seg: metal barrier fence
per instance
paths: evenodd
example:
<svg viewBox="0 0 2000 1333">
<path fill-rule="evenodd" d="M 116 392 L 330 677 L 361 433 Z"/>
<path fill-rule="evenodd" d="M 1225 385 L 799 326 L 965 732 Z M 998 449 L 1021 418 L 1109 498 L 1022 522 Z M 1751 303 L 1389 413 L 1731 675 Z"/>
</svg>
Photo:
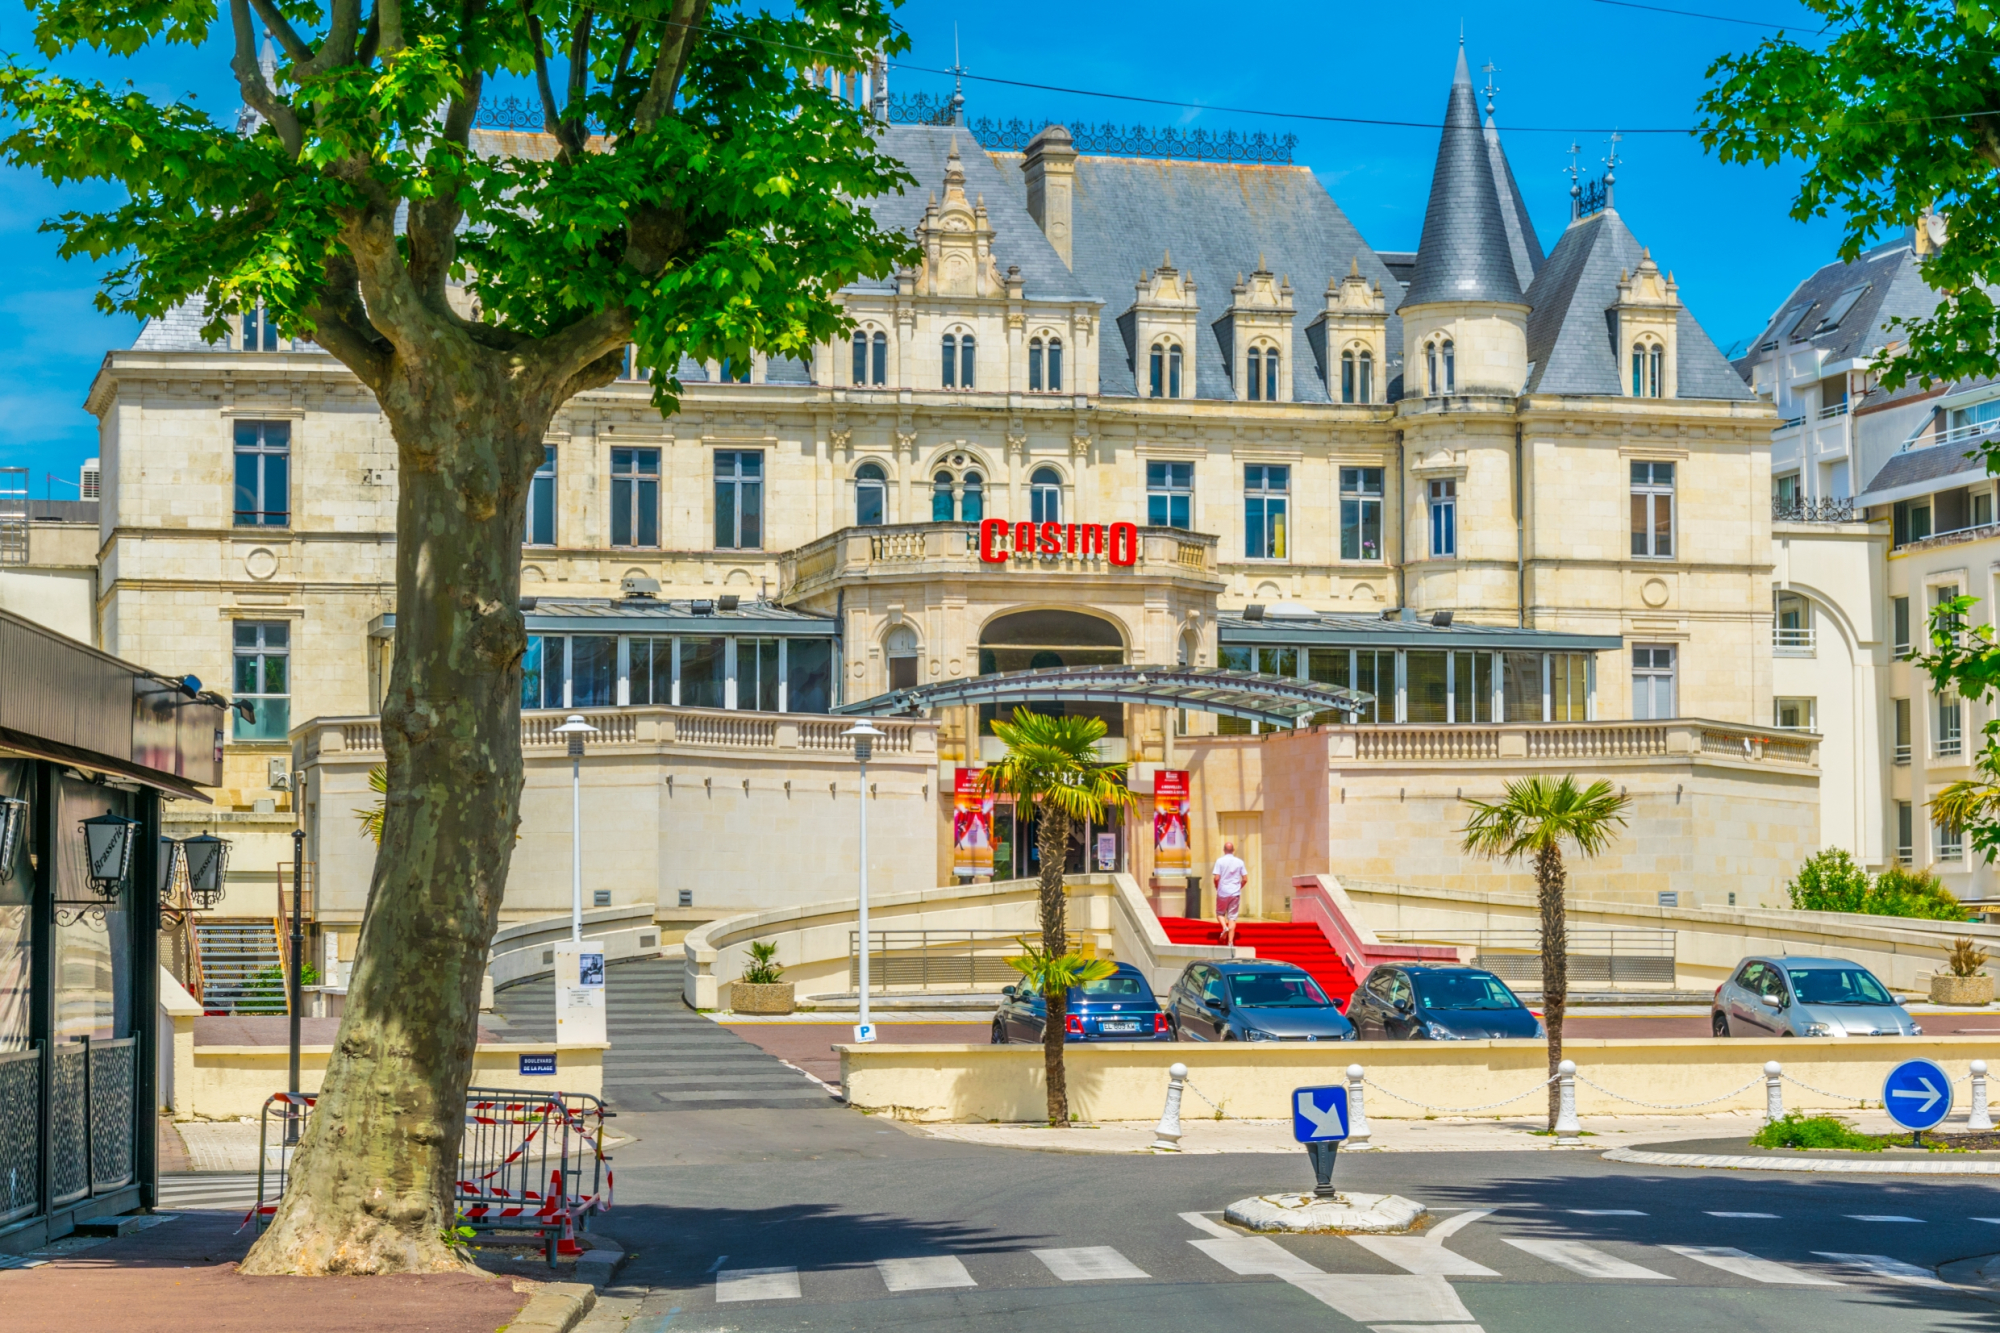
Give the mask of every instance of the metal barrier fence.
<svg viewBox="0 0 2000 1333">
<path fill-rule="evenodd" d="M 43 1059 L 50 1058 L 51 1097 L 48 1120 L 50 1170 L 48 1207 L 59 1208 L 131 1185 L 138 1175 L 135 1139 L 137 1037 L 102 1039 L 84 1037 L 56 1044 L 51 1058 L 39 1041 L 29 1050 L 0 1054 L 0 1225 L 35 1214 L 41 1208 L 41 1150 L 40 1089 Z"/>
<path fill-rule="evenodd" d="M 1676 975 L 1676 931 L 1660 930 L 1584 927 L 1567 930 L 1566 973 L 1571 984 L 1622 985 L 1672 985 Z M 1543 974 L 1538 930 L 1475 930 L 1462 932 L 1378 931 L 1382 942 L 1464 944 L 1476 947 L 1475 964 L 1508 982 L 1540 983 Z"/>
<path fill-rule="evenodd" d="M 871 989 L 901 986 L 917 988 L 999 986 L 1019 981 L 1020 974 L 1005 959 L 1021 954 L 1023 937 L 1039 945 L 1039 930 L 870 930 L 869 968 Z M 859 931 L 849 930 L 848 986 L 859 987 Z M 1090 940 L 1072 934 L 1067 945 L 1072 951 L 1090 952 Z"/>
<path fill-rule="evenodd" d="M 559 1253 L 578 1254 L 577 1232 L 587 1231 L 590 1215 L 610 1209 L 613 1177 L 603 1147 L 603 1121 L 611 1115 L 595 1096 L 474 1087 L 467 1089 L 464 1126 L 455 1178 L 456 1225 L 486 1232 L 538 1232 L 541 1236 L 549 1264 L 554 1267 Z M 257 1201 L 246 1220 L 261 1229 L 284 1197 L 292 1153 L 285 1143 L 302 1137 L 316 1099 L 303 1094 L 277 1093 L 268 1098 L 262 1114 Z"/>
</svg>

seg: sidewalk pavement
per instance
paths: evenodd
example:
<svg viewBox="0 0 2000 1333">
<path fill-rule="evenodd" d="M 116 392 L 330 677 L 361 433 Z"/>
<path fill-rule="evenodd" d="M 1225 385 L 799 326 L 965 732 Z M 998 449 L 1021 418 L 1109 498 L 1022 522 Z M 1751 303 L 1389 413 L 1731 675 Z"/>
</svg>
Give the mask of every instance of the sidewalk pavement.
<svg viewBox="0 0 2000 1333">
<path fill-rule="evenodd" d="M 1576 1151 L 1556 1148 L 1553 1137 L 1535 1133 L 1546 1126 L 1546 1116 L 1519 1116 L 1496 1120 L 1455 1117 L 1421 1120 L 1381 1119 L 1370 1116 L 1371 1142 L 1379 1152 Z M 1122 1121 L 1058 1129 L 1032 1124 L 915 1124 L 905 1128 L 934 1138 L 989 1146 L 1063 1152 L 1141 1153 L 1150 1151 L 1156 1135 L 1156 1121 Z M 1751 1135 L 1763 1124 L 1760 1113 L 1746 1112 L 1591 1118 L 1584 1122 L 1586 1150 L 1595 1152 L 1652 1143 Z M 1300 1152 L 1289 1121 L 1197 1118 L 1183 1114 L 1181 1152 L 1193 1154 Z M 1887 1133 L 1893 1128 L 1885 1113 L 1863 1111 L 1842 1116 L 1864 1132 Z"/>
</svg>

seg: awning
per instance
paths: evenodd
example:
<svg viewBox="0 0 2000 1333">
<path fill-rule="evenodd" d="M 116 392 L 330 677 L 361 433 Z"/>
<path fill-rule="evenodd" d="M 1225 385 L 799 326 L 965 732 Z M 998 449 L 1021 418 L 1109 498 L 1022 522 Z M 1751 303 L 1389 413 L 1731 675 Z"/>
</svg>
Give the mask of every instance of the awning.
<svg viewBox="0 0 2000 1333">
<path fill-rule="evenodd" d="M 1080 666 L 983 675 L 967 679 L 901 689 L 832 709 L 835 714 L 878 716 L 929 711 L 946 707 L 1005 703 L 1064 702 L 1119 703 L 1213 713 L 1288 727 L 1299 726 L 1323 711 L 1362 712 L 1373 702 L 1372 694 L 1287 676 L 1236 670 L 1154 666 Z"/>
</svg>

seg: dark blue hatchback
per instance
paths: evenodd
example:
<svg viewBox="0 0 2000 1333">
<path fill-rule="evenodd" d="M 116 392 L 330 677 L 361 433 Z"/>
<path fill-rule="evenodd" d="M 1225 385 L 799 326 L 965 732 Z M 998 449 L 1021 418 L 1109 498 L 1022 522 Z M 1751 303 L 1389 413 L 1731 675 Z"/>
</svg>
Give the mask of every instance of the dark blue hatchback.
<svg viewBox="0 0 2000 1333">
<path fill-rule="evenodd" d="M 1460 966 L 1444 967 L 1403 964 L 1377 967 L 1355 993 L 1346 1012 L 1364 1040 L 1441 1040 L 1538 1038 L 1544 1035 L 1542 1024 L 1495 974 L 1481 969 Z"/>
<path fill-rule="evenodd" d="M 1169 1039 L 1166 1019 L 1144 974 L 1132 964 L 1118 963 L 1113 975 L 1072 988 L 1067 995 L 1067 1041 L 1161 1041 Z M 1047 1014 L 1045 998 L 1018 986 L 1007 987 L 992 1022 L 991 1040 L 995 1045 L 1018 1041 L 1041 1043 Z"/>
</svg>

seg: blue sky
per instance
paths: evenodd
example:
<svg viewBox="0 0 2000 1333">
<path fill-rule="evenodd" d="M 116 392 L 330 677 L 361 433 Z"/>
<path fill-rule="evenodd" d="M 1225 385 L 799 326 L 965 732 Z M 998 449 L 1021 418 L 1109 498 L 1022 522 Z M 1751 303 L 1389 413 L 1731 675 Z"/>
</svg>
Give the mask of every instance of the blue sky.
<svg viewBox="0 0 2000 1333">
<path fill-rule="evenodd" d="M 1072 89 L 1158 98 L 1177 105 L 1158 106 L 968 80 L 967 114 L 1296 133 L 1296 160 L 1313 168 L 1371 245 L 1391 251 L 1417 246 L 1437 136 L 1432 129 L 1317 123 L 1201 108 L 1225 107 L 1437 123 L 1443 112 L 1461 20 L 1459 13 L 1270 0 L 1243 10 L 1184 0 L 1069 5 L 1053 10 L 912 2 L 900 14 L 914 41 L 907 63 L 941 70 L 953 64 L 954 27 L 962 64 L 975 75 Z M 1608 129 L 1689 128 L 1706 67 L 1721 52 L 1749 50 L 1769 29 L 1583 0 L 1470 7 L 1461 18 L 1471 65 L 1497 64 L 1498 116 L 1512 164 L 1545 248 L 1552 249 L 1567 218 L 1567 146 L 1575 138 L 1595 175 Z M 1755 335 L 1794 283 L 1833 254 L 1839 230 L 1830 220 L 1797 225 L 1787 217 L 1795 173 L 1721 166 L 1687 135 L 1631 134 L 1622 144 L 1617 203 L 1630 228 L 1678 278 L 1682 297 L 1722 348 Z M 108 191 L 54 187 L 27 173 L 0 167 L 0 251 L 13 256 L 0 308 L 0 464 L 32 467 L 35 493 L 73 497 L 78 464 L 96 453 L 96 422 L 81 405 L 105 350 L 131 343 L 137 323 L 93 310 L 98 265 L 61 261 L 39 221 L 60 211 L 113 203 Z M 68 56 L 61 67 L 74 74 L 131 81 L 158 98 L 190 92 L 217 118 L 230 119 L 238 102 L 222 41 L 149 52 L 133 62 Z M 1668 7 L 1814 27 L 1793 0 L 1666 0 Z M 0 51 L 39 65 L 18 0 L 0 0 Z M 949 92 L 949 76 L 904 70 L 892 76 L 896 92 Z"/>
</svg>

